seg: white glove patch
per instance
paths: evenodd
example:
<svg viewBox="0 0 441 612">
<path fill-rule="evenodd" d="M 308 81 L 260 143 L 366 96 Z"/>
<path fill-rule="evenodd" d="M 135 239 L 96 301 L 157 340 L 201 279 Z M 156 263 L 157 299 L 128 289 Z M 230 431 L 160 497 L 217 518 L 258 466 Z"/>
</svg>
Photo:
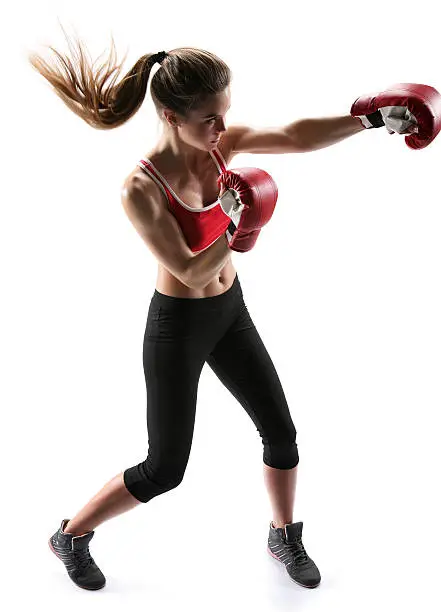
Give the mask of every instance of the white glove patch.
<svg viewBox="0 0 441 612">
<path fill-rule="evenodd" d="M 241 214 L 245 206 L 242 202 L 239 195 L 235 189 L 229 188 L 225 192 L 220 199 L 220 203 L 223 210 L 232 220 L 235 226 L 238 227 L 240 220 Z"/>
<path fill-rule="evenodd" d="M 418 127 L 416 119 L 406 106 L 388 106 L 379 108 L 386 128 L 389 134 L 396 133 L 402 134 L 409 131 L 413 133 L 418 133 Z"/>
</svg>

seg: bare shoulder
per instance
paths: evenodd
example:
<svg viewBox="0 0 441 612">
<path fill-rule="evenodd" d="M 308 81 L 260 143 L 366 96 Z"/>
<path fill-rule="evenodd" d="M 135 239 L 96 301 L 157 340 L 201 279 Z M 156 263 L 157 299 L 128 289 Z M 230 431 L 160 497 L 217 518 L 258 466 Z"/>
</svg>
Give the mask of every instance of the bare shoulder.
<svg viewBox="0 0 441 612">
<path fill-rule="evenodd" d="M 228 166 L 235 154 L 234 147 L 235 142 L 239 135 L 236 129 L 236 126 L 232 126 L 227 128 L 226 132 L 223 134 L 221 139 L 217 146 L 225 161 L 227 166 Z"/>
<path fill-rule="evenodd" d="M 141 168 L 137 168 L 126 178 L 123 184 L 121 194 L 123 204 L 125 207 L 129 203 L 134 206 L 148 208 L 151 213 L 155 216 L 164 207 L 159 189 L 155 182 L 147 174 L 143 172 Z"/>
<path fill-rule="evenodd" d="M 242 151 L 237 150 L 237 144 L 244 135 L 249 132 L 251 128 L 245 125 L 230 125 L 224 135 L 222 140 L 219 144 L 223 145 L 225 149 L 225 152 L 229 159 L 228 162 L 236 155 Z"/>
</svg>

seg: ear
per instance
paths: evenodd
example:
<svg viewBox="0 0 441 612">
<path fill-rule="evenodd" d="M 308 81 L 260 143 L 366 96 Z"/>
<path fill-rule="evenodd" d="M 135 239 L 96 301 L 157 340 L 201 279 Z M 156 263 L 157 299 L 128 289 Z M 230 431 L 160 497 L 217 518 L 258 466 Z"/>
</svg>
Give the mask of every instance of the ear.
<svg viewBox="0 0 441 612">
<path fill-rule="evenodd" d="M 174 127 L 176 124 L 176 117 L 174 113 L 172 111 L 165 109 L 163 112 L 163 114 L 168 124 Z"/>
<path fill-rule="evenodd" d="M 182 124 L 182 120 L 177 116 L 175 112 L 171 111 L 172 110 L 165 109 L 163 113 L 166 120 L 168 124 L 172 127 L 180 127 Z"/>
</svg>

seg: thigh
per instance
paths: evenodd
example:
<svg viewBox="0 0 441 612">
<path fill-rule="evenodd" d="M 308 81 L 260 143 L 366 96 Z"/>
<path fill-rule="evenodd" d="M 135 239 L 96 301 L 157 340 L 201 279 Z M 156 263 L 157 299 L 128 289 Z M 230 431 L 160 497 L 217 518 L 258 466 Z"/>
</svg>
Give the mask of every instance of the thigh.
<svg viewBox="0 0 441 612">
<path fill-rule="evenodd" d="M 188 461 L 193 435 L 196 410 L 198 385 L 202 368 L 205 360 L 201 357 L 190 352 L 187 344 L 177 340 L 165 342 L 155 334 L 150 332 L 147 326 L 143 348 L 143 362 L 147 395 L 148 458 L 149 468 L 159 476 L 159 473 L 183 472 Z"/>
<path fill-rule="evenodd" d="M 281 383 L 271 358 L 250 316 L 244 303 L 238 316 L 226 333 L 218 342 L 206 361 L 217 376 L 244 408 L 256 426 L 263 440 L 274 443 L 287 439 L 287 436 L 295 439 L 296 432 Z"/>
<path fill-rule="evenodd" d="M 143 344 L 143 364 L 146 383 L 147 399 L 148 452 L 145 460 L 124 471 L 124 481 L 127 488 L 139 501 L 146 502 L 163 492 L 175 487 L 182 481 L 190 454 L 194 429 L 198 384 L 202 367 L 205 361 L 199 354 L 189 351 L 189 345 L 185 337 L 174 329 L 175 320 L 160 326 L 159 308 L 150 307 Z"/>
</svg>

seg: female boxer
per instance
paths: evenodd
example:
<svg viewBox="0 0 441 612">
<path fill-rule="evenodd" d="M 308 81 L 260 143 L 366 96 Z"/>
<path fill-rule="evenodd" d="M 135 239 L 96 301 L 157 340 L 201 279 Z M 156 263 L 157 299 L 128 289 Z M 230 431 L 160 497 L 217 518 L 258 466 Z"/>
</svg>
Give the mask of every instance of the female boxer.
<svg viewBox="0 0 441 612">
<path fill-rule="evenodd" d="M 147 391 L 148 457 L 114 477 L 71 519 L 64 519 L 49 541 L 50 548 L 63 562 L 71 579 L 83 589 L 99 589 L 105 585 L 105 578 L 88 551 L 96 526 L 181 484 L 191 449 L 199 378 L 205 361 L 248 413 L 262 438 L 264 478 L 273 512 L 268 539 L 268 552 L 285 565 L 289 576 L 298 584 L 312 588 L 320 584 L 320 572 L 302 544 L 302 522 L 293 522 L 298 455 L 296 433 L 284 393 L 272 361 L 247 310 L 238 276 L 231 260 L 231 250 L 246 251 L 253 247 L 260 231 L 259 216 L 269 220 L 278 192 L 270 176 L 258 169 L 226 170 L 234 155 L 241 153 L 290 153 L 317 149 L 337 142 L 364 129 L 388 124 L 389 116 L 400 123 L 401 133 L 410 126 L 415 129 L 414 117 L 402 112 L 382 113 L 371 105 L 357 108 L 355 115 L 324 120 L 301 120 L 279 129 L 254 130 L 242 125 L 227 128 L 224 120 L 230 106 L 230 69 L 221 59 L 209 52 L 189 47 L 142 56 L 119 83 L 115 83 L 122 66 L 109 65 L 95 73 L 85 60 L 85 53 L 79 53 L 80 70 L 52 48 L 62 62 L 60 70 L 33 54 L 29 61 L 49 82 L 68 107 L 94 128 L 111 130 L 129 120 L 141 106 L 155 61 L 161 65 L 152 78 L 150 90 L 164 133 L 125 180 L 121 197 L 125 213 L 158 262 L 157 281 L 148 312 L 143 347 L 143 362 Z M 259 215 L 252 214 L 260 206 Z"/>
</svg>

